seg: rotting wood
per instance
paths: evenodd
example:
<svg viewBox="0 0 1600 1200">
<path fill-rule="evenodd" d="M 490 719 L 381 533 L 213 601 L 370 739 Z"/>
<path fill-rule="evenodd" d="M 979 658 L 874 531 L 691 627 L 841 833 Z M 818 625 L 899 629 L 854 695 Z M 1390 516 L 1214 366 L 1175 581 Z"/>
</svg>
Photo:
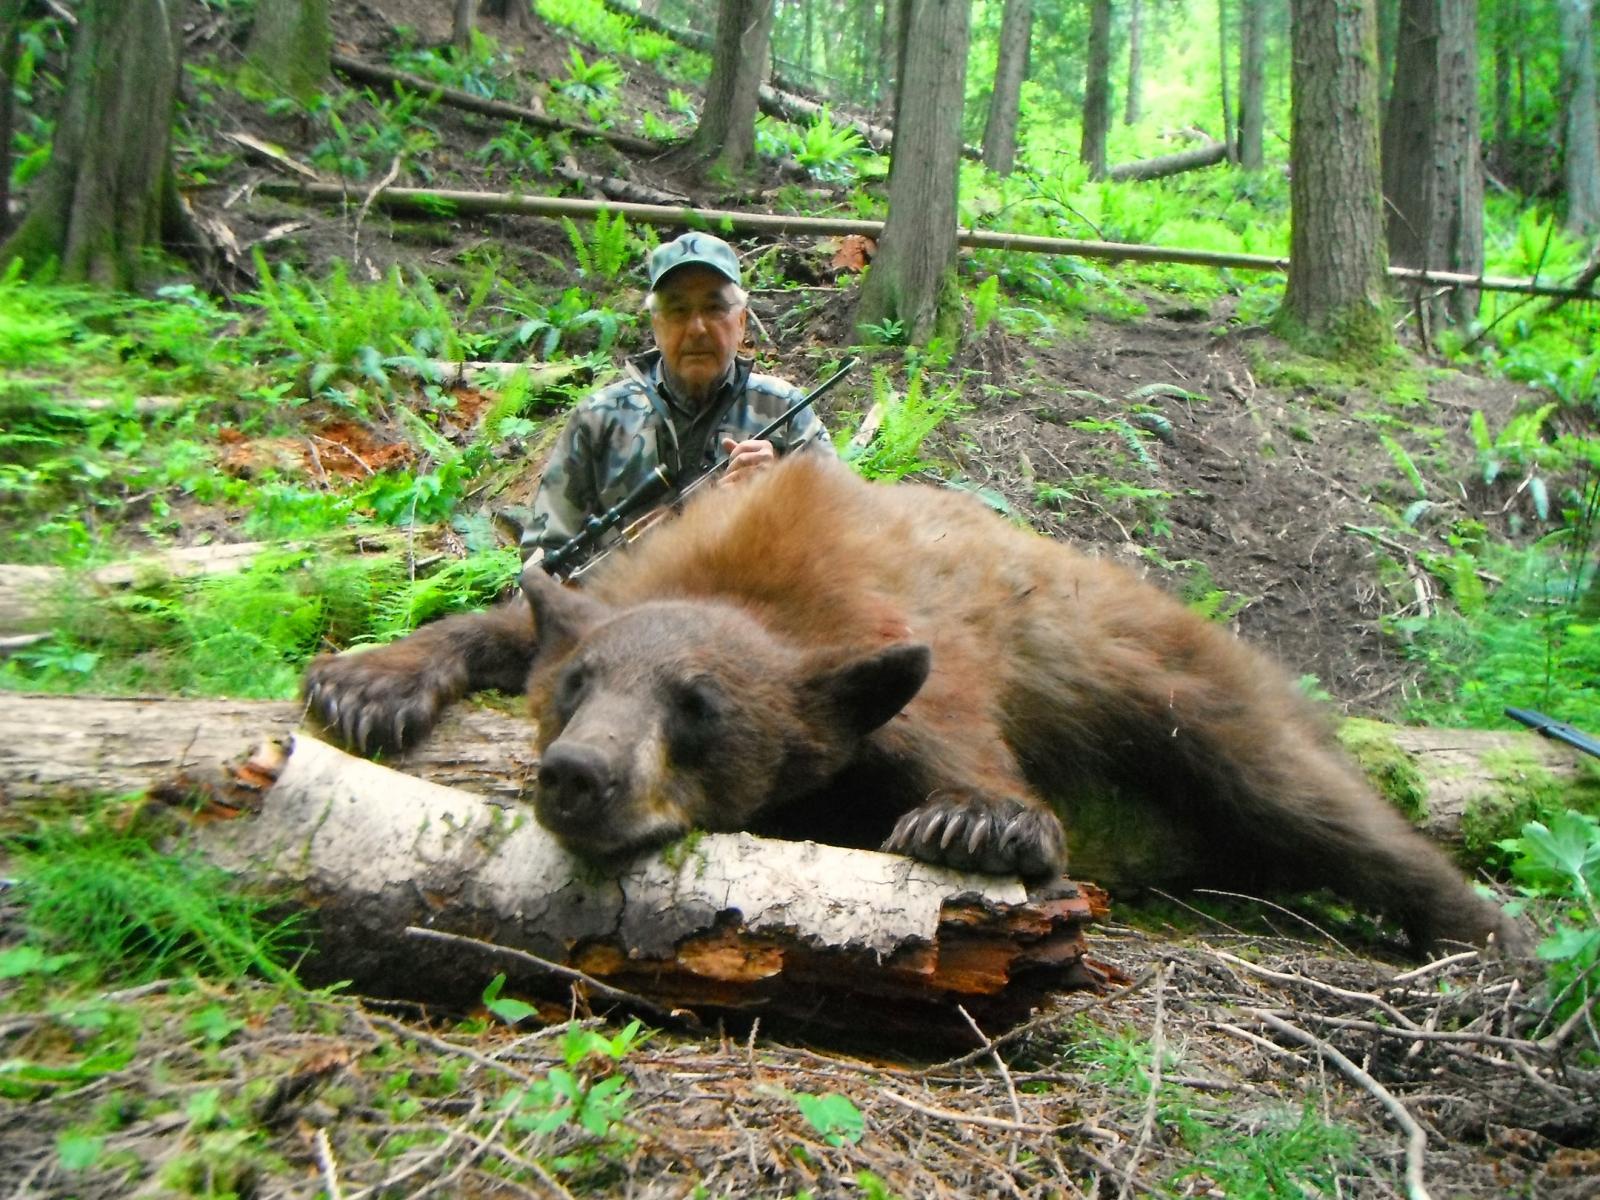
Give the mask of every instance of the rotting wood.
<svg viewBox="0 0 1600 1200">
<path fill-rule="evenodd" d="M 470 1003 L 501 969 L 516 989 L 562 996 L 569 987 L 500 954 L 473 962 L 460 945 L 407 936 L 408 925 L 436 929 L 527 951 L 665 1007 L 800 1022 L 813 1031 L 909 1037 L 923 1044 L 971 1043 L 956 1003 L 996 1027 L 1020 1020 L 1056 990 L 1095 985 L 1103 976 L 1084 960 L 1086 925 L 1104 912 L 1104 897 L 1090 885 L 1063 884 L 1052 898 L 1031 899 L 1016 879 L 964 874 L 877 852 L 759 839 L 746 834 L 707 835 L 606 871 L 570 855 L 522 809 L 423 781 L 343 753 L 307 735 L 296 735 L 281 772 L 244 816 L 197 825 L 193 834 L 206 857 L 252 881 L 289 891 L 305 904 L 317 951 L 302 969 L 309 979 L 348 979 L 365 991 L 434 1003 Z"/>
<path fill-rule="evenodd" d="M 833 236 L 856 234 L 875 239 L 882 237 L 883 222 L 842 218 L 786 215 L 458 190 L 389 187 L 376 194 L 376 205 L 435 216 L 442 205 L 455 214 L 514 214 L 550 218 L 592 219 L 602 212 L 646 224 L 690 228 L 708 228 L 727 233 Z M 1102 259 L 1186 264 L 1243 270 L 1285 272 L 1289 266 L 1287 257 L 1203 251 L 1151 245 L 1043 237 L 992 230 L 959 229 L 957 239 L 960 246 Z M 1481 290 L 1592 300 L 1600 299 L 1600 293 L 1579 292 L 1526 279 L 1390 267 L 1388 277 L 1395 281 L 1471 287 Z M 266 182 L 258 189 L 262 194 L 328 203 L 347 203 L 351 195 L 340 186 Z"/>
<path fill-rule="evenodd" d="M 666 148 L 664 144 L 624 133 L 561 120 L 530 108 L 481 97 L 396 70 L 337 53 L 332 56 L 332 65 L 340 73 L 357 82 L 393 86 L 418 94 L 435 98 L 451 107 L 490 117 L 517 121 L 543 129 L 570 133 L 581 137 L 602 140 L 632 153 L 659 154 Z"/>
<path fill-rule="evenodd" d="M 115 698 L 0 693 L 0 726 L 10 731 L 0 746 L 0 795 L 15 799 L 62 793 L 155 791 L 163 796 L 189 792 L 224 799 L 235 778 L 230 765 L 242 745 L 261 739 L 286 739 L 303 718 L 300 702 L 135 697 Z M 1580 752 L 1519 729 L 1503 731 L 1377 726 L 1413 768 L 1428 811 L 1420 826 L 1434 839 L 1447 844 L 1460 841 L 1464 814 L 1519 787 L 1546 784 L 1559 788 L 1594 786 L 1594 771 Z M 466 702 L 453 707 L 427 739 L 403 754 L 384 760 L 398 771 L 445 786 L 464 789 L 509 805 L 529 798 L 536 761 L 531 720 L 518 713 Z"/>
</svg>

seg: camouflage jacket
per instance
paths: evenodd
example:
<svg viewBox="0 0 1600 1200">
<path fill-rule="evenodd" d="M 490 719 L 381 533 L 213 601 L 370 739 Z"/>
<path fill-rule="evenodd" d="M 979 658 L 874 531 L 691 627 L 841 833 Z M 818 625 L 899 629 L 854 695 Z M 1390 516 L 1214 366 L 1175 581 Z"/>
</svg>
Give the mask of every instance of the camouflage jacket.
<svg viewBox="0 0 1600 1200">
<path fill-rule="evenodd" d="M 658 465 L 665 463 L 675 482 L 688 478 L 722 458 L 721 439 L 724 434 L 742 440 L 760 431 L 806 394 L 777 377 L 753 373 L 751 360 L 738 358 L 710 406 L 720 414 L 713 422 L 703 420 L 672 396 L 662 377 L 658 350 L 628 361 L 628 377 L 585 398 L 574 411 L 550 455 L 520 543 L 525 558 L 536 549 L 549 551 L 567 541 L 591 515 L 599 515 L 620 501 Z M 809 408 L 769 437 L 780 455 L 799 444 L 829 455 L 835 452 L 819 419 Z M 700 446 L 684 446 L 684 439 L 692 437 Z"/>
</svg>

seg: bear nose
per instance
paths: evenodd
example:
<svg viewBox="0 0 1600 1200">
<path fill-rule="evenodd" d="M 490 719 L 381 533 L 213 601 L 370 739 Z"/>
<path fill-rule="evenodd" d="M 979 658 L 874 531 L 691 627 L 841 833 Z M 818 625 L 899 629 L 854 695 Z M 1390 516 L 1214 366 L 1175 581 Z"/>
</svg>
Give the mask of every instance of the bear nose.
<svg viewBox="0 0 1600 1200">
<path fill-rule="evenodd" d="M 548 748 L 539 766 L 538 775 L 539 792 L 537 807 L 541 821 L 553 826 L 568 825 L 598 819 L 616 792 L 616 778 L 608 762 L 600 751 L 585 745 L 557 745 Z"/>
</svg>

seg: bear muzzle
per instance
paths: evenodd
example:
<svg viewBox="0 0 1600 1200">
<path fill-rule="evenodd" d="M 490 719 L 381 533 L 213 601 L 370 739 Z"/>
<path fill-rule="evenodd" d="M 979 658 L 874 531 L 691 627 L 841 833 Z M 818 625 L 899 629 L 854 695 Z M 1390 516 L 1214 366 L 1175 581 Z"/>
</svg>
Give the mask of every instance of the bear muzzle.
<svg viewBox="0 0 1600 1200">
<path fill-rule="evenodd" d="M 619 776 L 609 758 L 596 748 L 581 743 L 567 744 L 556 742 L 547 749 L 539 766 L 536 814 L 539 822 L 565 840 L 584 841 L 608 825 L 619 793 Z"/>
</svg>

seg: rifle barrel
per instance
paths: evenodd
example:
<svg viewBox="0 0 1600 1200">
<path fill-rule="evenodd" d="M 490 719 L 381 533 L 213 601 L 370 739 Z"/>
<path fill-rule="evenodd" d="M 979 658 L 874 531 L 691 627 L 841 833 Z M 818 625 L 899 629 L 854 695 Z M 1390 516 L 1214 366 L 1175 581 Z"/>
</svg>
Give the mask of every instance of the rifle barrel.
<svg viewBox="0 0 1600 1200">
<path fill-rule="evenodd" d="M 1592 756 L 1600 757 L 1600 740 L 1588 735 L 1567 723 L 1559 721 L 1537 710 L 1508 707 L 1504 709 L 1504 715 L 1532 729 L 1547 738 L 1565 743 Z"/>
</svg>

